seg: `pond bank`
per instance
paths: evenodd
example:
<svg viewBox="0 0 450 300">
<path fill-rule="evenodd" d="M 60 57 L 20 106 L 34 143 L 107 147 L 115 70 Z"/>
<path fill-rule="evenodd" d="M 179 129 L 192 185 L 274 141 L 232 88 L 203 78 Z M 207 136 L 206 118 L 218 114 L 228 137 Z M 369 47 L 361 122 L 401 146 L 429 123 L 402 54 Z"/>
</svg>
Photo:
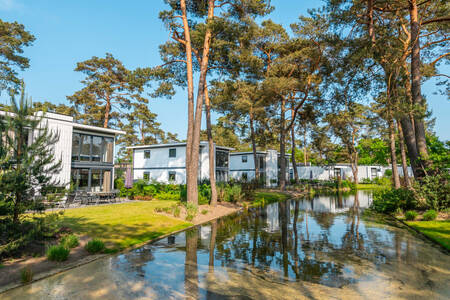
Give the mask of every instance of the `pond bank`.
<svg viewBox="0 0 450 300">
<path fill-rule="evenodd" d="M 449 257 L 393 219 L 386 220 L 367 216 L 360 211 L 370 205 L 370 194 L 361 192 L 357 195 L 318 195 L 313 198 L 293 199 L 255 208 L 179 232 L 136 249 L 113 255 L 25 286 L 1 294 L 1 299 L 69 299 L 73 298 L 92 299 L 100 298 L 107 299 L 205 299 L 218 298 L 275 299 L 331 298 L 348 299 L 358 298 L 447 299 L 450 295 Z"/>
<path fill-rule="evenodd" d="M 60 226 L 70 228 L 72 232 L 80 237 L 80 245 L 71 250 L 68 260 L 63 262 L 51 262 L 45 256 L 35 257 L 25 257 L 2 262 L 0 269 L 0 292 L 22 285 L 21 278 L 21 271 L 25 269 L 31 269 L 33 276 L 32 282 L 85 264 L 96 260 L 109 254 L 90 255 L 84 248 L 85 244 L 92 238 L 101 238 L 108 247 L 109 252 L 128 251 L 185 229 L 217 219 L 234 213 L 245 208 L 242 204 L 220 203 L 214 208 L 207 205 L 199 206 L 198 214 L 190 223 L 181 218 L 176 218 L 172 215 L 163 213 L 154 213 L 155 207 L 170 207 L 177 202 L 165 200 L 161 201 L 153 200 L 151 201 L 137 201 L 126 203 L 67 209 L 60 221 Z M 298 194 L 288 193 L 282 193 L 276 190 L 260 190 L 255 193 L 254 205 L 259 205 L 262 198 L 280 201 Z M 248 203 L 244 206 L 252 206 L 252 203 Z"/>
</svg>

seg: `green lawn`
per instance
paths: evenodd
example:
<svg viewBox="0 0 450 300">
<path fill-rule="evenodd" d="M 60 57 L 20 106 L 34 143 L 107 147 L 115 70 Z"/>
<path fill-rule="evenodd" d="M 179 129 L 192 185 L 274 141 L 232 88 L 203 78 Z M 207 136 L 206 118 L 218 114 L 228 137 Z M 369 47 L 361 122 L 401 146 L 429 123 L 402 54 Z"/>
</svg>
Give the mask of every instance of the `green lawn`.
<svg viewBox="0 0 450 300">
<path fill-rule="evenodd" d="M 257 206 L 271 203 L 281 201 L 287 200 L 289 197 L 288 195 L 283 193 L 277 192 L 258 191 L 254 193 L 254 198 L 251 205 L 253 205 Z"/>
<path fill-rule="evenodd" d="M 165 207 L 173 205 L 176 201 L 169 201 L 154 200 L 150 201 L 134 202 L 127 203 L 88 207 L 68 209 L 60 219 L 60 225 L 71 228 L 76 233 L 82 235 L 86 235 L 92 238 L 98 238 L 104 241 L 108 247 L 114 250 L 119 250 L 153 239 L 165 234 L 188 227 L 191 223 L 186 222 L 154 213 L 155 207 Z"/>
<path fill-rule="evenodd" d="M 384 185 L 370 184 L 366 184 L 358 183 L 357 185 L 357 189 L 361 190 L 368 189 L 381 189 L 388 188 L 388 186 Z"/>
<path fill-rule="evenodd" d="M 443 246 L 448 250 L 450 250 L 450 220 L 444 221 L 417 221 L 405 222 L 410 226 L 416 229 Z"/>
</svg>

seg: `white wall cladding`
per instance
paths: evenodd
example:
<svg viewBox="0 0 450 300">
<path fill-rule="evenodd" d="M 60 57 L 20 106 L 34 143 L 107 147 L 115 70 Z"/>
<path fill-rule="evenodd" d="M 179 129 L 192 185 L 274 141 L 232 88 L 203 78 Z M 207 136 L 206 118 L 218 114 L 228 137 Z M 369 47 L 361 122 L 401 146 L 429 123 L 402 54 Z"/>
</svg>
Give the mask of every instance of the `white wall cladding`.
<svg viewBox="0 0 450 300">
<path fill-rule="evenodd" d="M 135 180 L 144 179 L 144 173 L 149 173 L 149 179 L 164 183 L 169 183 L 169 172 L 175 172 L 175 179 L 174 183 L 179 184 L 186 184 L 186 144 L 170 144 L 168 145 L 156 145 L 145 147 L 137 147 L 133 149 L 133 179 Z M 209 179 L 209 148 L 207 143 L 202 142 L 199 153 L 199 179 Z M 176 157 L 169 157 L 169 153 L 170 149 L 176 149 Z M 150 151 L 150 158 L 145 159 L 145 151 Z M 223 150 L 220 146 L 219 149 Z"/>
<path fill-rule="evenodd" d="M 59 135 L 59 139 L 58 141 L 51 150 L 54 154 L 56 161 L 61 160 L 61 169 L 60 173 L 53 175 L 53 179 L 60 185 L 70 186 L 71 167 L 72 145 L 72 138 L 73 128 L 72 124 L 73 118 L 71 117 L 56 114 L 46 113 L 46 118 L 42 120 L 42 125 L 47 126 L 50 131 Z"/>
<path fill-rule="evenodd" d="M 334 179 L 335 169 L 340 169 L 340 172 L 342 179 L 353 179 L 353 174 L 350 166 L 346 165 L 338 165 L 332 166 L 297 166 L 298 174 L 300 179 L 310 179 L 325 180 L 329 180 Z M 370 166 L 362 165 L 358 167 L 358 180 L 361 181 L 365 179 L 373 179 L 381 177 L 385 174 L 386 170 L 391 170 L 391 166 L 382 166 L 372 165 Z M 398 166 L 399 175 L 403 177 L 403 170 L 401 166 Z M 412 169 L 408 166 L 408 173 L 409 177 L 413 177 Z M 290 172 L 290 178 L 293 178 L 293 169 Z"/>
</svg>

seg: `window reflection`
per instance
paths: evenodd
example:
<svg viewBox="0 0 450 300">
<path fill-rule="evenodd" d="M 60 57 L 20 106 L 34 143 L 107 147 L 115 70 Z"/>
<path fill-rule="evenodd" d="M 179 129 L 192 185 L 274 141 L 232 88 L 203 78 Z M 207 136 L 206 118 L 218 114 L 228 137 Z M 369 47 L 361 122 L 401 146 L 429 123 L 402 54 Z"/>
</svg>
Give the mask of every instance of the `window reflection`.
<svg viewBox="0 0 450 300">
<path fill-rule="evenodd" d="M 94 162 L 113 163 L 114 149 L 114 139 L 110 137 L 93 136 L 84 134 L 74 133 L 72 140 L 72 161 L 81 161 L 85 162 L 89 161 Z"/>
</svg>

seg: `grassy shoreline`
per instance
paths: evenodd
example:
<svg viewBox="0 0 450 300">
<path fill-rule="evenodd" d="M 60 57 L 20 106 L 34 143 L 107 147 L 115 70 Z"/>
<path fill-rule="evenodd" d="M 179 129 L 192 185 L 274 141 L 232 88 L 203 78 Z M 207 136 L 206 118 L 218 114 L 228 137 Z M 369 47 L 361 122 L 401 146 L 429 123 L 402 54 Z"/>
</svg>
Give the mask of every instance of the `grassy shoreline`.
<svg viewBox="0 0 450 300">
<path fill-rule="evenodd" d="M 438 243 L 449 251 L 450 251 L 450 220 L 444 220 L 440 221 L 404 221 L 407 225 L 413 228 L 423 234 L 436 243 Z"/>
</svg>

